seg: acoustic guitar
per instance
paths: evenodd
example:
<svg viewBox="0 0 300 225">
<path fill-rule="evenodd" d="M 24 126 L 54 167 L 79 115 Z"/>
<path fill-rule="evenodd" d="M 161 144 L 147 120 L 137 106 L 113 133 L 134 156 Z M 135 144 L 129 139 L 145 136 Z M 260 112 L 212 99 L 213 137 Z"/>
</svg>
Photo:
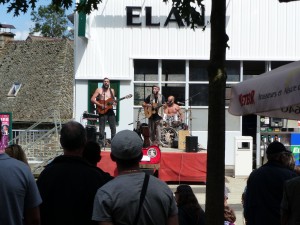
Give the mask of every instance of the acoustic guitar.
<svg viewBox="0 0 300 225">
<path fill-rule="evenodd" d="M 108 110 L 113 108 L 113 104 L 116 102 L 118 102 L 122 100 L 131 98 L 132 96 L 132 94 L 128 94 L 130 95 L 126 95 L 126 96 L 121 98 L 117 100 L 115 100 L 112 98 L 106 99 L 108 100 L 100 100 L 97 102 L 104 105 L 104 107 L 103 108 L 99 106 L 97 108 L 98 113 L 101 114 L 105 114 Z"/>
<path fill-rule="evenodd" d="M 156 104 L 158 103 L 152 103 L 152 106 L 145 106 L 144 109 L 144 113 L 146 118 L 150 118 L 153 114 L 157 113 L 159 108 L 163 106 L 163 104 L 161 105 Z"/>
</svg>

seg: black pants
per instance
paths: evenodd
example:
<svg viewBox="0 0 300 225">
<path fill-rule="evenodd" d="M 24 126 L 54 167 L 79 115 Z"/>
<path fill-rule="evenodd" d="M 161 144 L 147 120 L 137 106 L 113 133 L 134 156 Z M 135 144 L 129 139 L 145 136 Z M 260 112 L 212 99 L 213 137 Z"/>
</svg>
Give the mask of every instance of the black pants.
<svg viewBox="0 0 300 225">
<path fill-rule="evenodd" d="M 107 121 L 109 125 L 111 132 L 111 140 L 112 140 L 116 133 L 116 120 L 114 111 L 111 109 L 109 110 L 108 110 L 106 114 L 99 114 L 99 137 L 102 142 L 104 139 L 105 126 L 106 122 Z"/>
</svg>

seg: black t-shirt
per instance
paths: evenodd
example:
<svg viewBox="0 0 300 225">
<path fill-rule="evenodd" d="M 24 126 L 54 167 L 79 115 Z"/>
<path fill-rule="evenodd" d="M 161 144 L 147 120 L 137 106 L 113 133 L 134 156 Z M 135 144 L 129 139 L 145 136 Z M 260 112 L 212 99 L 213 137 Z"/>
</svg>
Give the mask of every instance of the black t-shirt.
<svg viewBox="0 0 300 225">
<path fill-rule="evenodd" d="M 159 116 L 157 112 L 157 110 L 155 114 L 154 112 L 150 118 L 154 120 L 159 120 L 163 118 Z M 150 103 L 150 99 L 151 95 L 150 95 L 143 101 L 148 104 Z M 161 97 L 162 95 L 162 100 L 161 104 L 164 104 L 165 102 L 165 98 L 162 94 Z M 158 103 L 158 97 L 155 98 L 155 103 Z M 161 105 L 156 105 L 159 106 Z"/>
<path fill-rule="evenodd" d="M 40 207 L 41 217 L 41 225 L 86 225 L 97 224 L 96 222 L 91 220 L 92 214 L 94 197 L 98 189 L 108 181 L 109 177 L 102 170 L 102 172 L 94 166 L 87 163 L 82 157 L 68 156 L 59 156 L 52 161 L 42 172 L 37 181 L 37 183 L 43 202 Z"/>
</svg>

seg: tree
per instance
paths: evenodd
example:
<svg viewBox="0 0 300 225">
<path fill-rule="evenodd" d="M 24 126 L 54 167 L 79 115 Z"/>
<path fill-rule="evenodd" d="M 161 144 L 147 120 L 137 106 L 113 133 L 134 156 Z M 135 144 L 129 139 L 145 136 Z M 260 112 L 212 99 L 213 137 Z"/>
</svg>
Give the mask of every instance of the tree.
<svg viewBox="0 0 300 225">
<path fill-rule="evenodd" d="M 210 63 L 208 68 L 209 78 L 209 101 L 208 130 L 207 177 L 206 200 L 206 224 L 213 225 L 224 225 L 224 220 L 223 214 L 224 210 L 224 204 L 225 162 L 225 101 L 226 73 L 225 69 L 226 51 L 228 38 L 225 27 L 226 4 L 226 0 L 212 0 L 211 22 L 211 40 Z M 191 5 L 191 3 L 201 6 L 202 0 L 172 0 L 173 4 L 177 9 L 184 20 L 191 20 L 192 29 L 197 24 L 197 13 Z M 88 0 L 90 1 L 81 0 L 77 6 L 76 10 L 88 13 L 97 8 L 97 6 L 102 0 Z M 13 10 L 16 16 L 20 12 L 26 12 L 28 5 L 27 0 L 26 2 L 11 4 L 8 8 L 9 12 Z M 68 8 L 71 4 L 71 0 L 54 0 L 54 4 Z M 281 2 L 300 1 L 298 0 L 275 0 Z M 30 5 L 35 4 L 36 0 L 31 0 Z M 0 3 L 6 3 L 7 0 L 0 0 Z M 217 136 L 218 141 L 214 141 Z M 162 0 L 166 2 L 169 0 Z"/>
<path fill-rule="evenodd" d="M 13 0 L 0 0 L 0 5 L 3 4 L 3 5 L 8 4 L 7 9 L 7 13 L 13 12 L 14 16 L 19 16 L 21 12 L 22 13 L 26 13 L 29 7 L 33 10 L 35 9 L 36 5 L 36 3 L 40 0 L 25 0 L 21 1 Z M 91 11 L 99 9 L 98 8 L 98 4 L 102 2 L 102 0 L 80 0 L 80 3 L 77 3 L 76 11 L 83 12 L 87 13 L 88 15 Z M 69 9 L 72 5 L 73 1 L 71 0 L 52 0 L 52 4 L 56 6 L 56 7 L 60 7 L 64 9 Z M 202 2 L 202 0 L 179 0 L 179 2 Z M 283 2 L 300 1 L 300 0 L 273 0 L 276 1 Z M 176 0 L 175 1 L 171 0 L 176 3 Z M 165 1 L 169 1 L 167 0 L 162 0 Z"/>
<path fill-rule="evenodd" d="M 212 0 L 211 23 L 211 41 L 210 62 L 208 70 L 209 76 L 209 95 L 208 138 L 207 171 L 206 206 L 206 224 L 213 225 L 224 225 L 224 194 L 225 172 L 225 95 L 226 79 L 225 62 L 228 37 L 225 30 L 226 0 Z M 172 0 L 174 7 L 176 7 L 182 17 L 185 21 L 189 20 L 192 28 L 193 28 L 198 24 L 199 12 L 190 4 L 193 3 L 200 7 L 202 6 L 202 0 Z M 88 1 L 82 0 L 77 5 L 76 10 L 80 12 L 90 13 L 92 10 L 96 9 L 101 0 L 92 0 Z M 8 11 L 13 11 L 16 16 L 21 12 L 26 12 L 28 5 L 24 4 L 20 5 L 11 5 L 8 7 Z M 61 7 L 68 8 L 71 4 L 71 0 L 54 0 L 54 4 Z M 37 0 L 30 0 L 31 4 Z M 214 141 L 216 136 L 219 141 Z M 0 0 L 0 3 L 4 1 L 6 0 Z M 162 1 L 166 2 L 169 0 L 164 0 Z"/>
<path fill-rule="evenodd" d="M 226 77 L 227 77 L 225 69 L 226 51 L 228 37 L 226 34 L 225 24 L 226 10 L 226 0 L 212 0 L 212 7 L 210 20 L 211 26 L 211 40 L 210 61 L 208 69 L 209 79 L 209 99 L 208 122 L 207 162 L 206 202 L 205 206 L 206 224 L 213 225 L 224 225 L 224 196 L 225 174 L 225 99 Z M 182 18 L 186 20 L 186 19 L 190 18 L 191 27 L 194 28 L 194 24 L 197 24 L 197 15 L 195 15 L 196 10 L 191 7 L 191 3 L 196 4 L 200 7 L 202 6 L 202 0 L 172 0 L 173 6 L 177 8 Z M 215 140 L 217 136 L 218 141 Z"/>
<path fill-rule="evenodd" d="M 31 14 L 31 20 L 36 23 L 35 24 L 33 29 L 30 29 L 31 33 L 34 32 L 39 32 L 45 37 L 53 37 L 60 38 L 66 36 L 70 36 L 70 34 L 67 29 L 68 22 L 67 18 L 65 14 L 65 10 L 60 7 L 57 7 L 51 4 L 47 6 L 40 6 L 37 11 L 33 11 Z"/>
</svg>

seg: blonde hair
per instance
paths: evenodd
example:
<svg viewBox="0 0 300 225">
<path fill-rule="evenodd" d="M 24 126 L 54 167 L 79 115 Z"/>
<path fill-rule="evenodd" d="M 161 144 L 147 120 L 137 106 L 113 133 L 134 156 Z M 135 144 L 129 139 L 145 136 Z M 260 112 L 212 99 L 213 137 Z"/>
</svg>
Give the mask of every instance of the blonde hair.
<svg viewBox="0 0 300 225">
<path fill-rule="evenodd" d="M 28 166 L 28 161 L 25 153 L 21 146 L 16 144 L 12 144 L 14 145 L 9 145 L 9 146 L 5 148 L 5 153 L 9 155 L 11 157 L 21 161 L 27 164 Z"/>
</svg>

